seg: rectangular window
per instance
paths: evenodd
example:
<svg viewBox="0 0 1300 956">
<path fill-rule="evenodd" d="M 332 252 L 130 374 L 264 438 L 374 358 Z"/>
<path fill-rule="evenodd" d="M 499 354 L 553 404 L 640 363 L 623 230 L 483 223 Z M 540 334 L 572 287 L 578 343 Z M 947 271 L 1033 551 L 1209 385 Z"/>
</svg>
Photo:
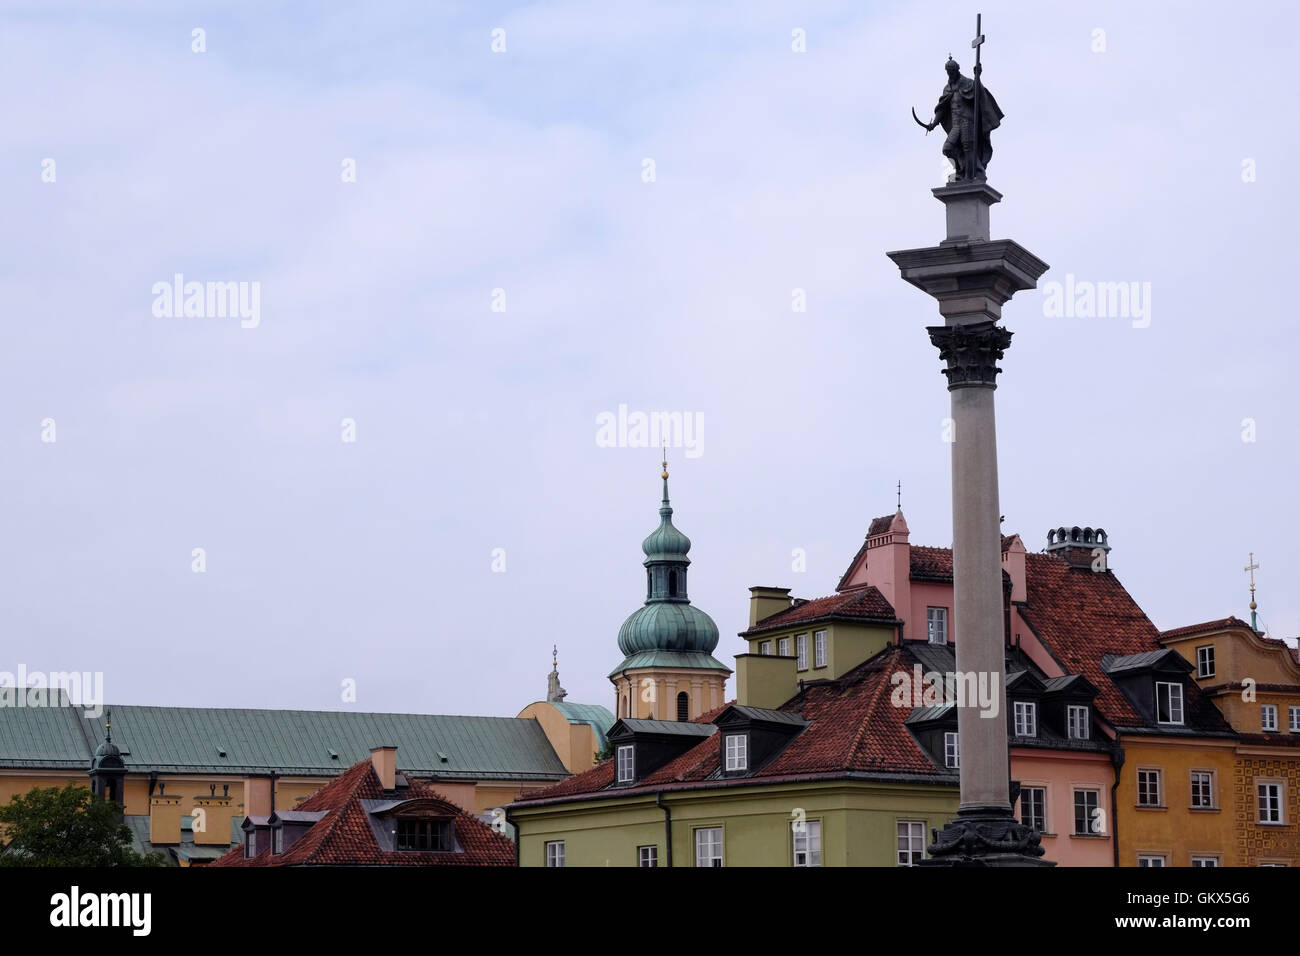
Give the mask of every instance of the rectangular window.
<svg viewBox="0 0 1300 956">
<path fill-rule="evenodd" d="M 808 634 L 801 634 L 796 637 L 797 670 L 806 670 L 808 667 Z"/>
<path fill-rule="evenodd" d="M 1214 646 L 1212 645 L 1201 646 L 1196 648 L 1197 668 L 1197 674 L 1198 678 L 1206 678 L 1215 676 Z"/>
<path fill-rule="evenodd" d="M 565 845 L 564 841 L 553 841 L 545 843 L 546 859 L 546 867 L 563 867 L 565 864 Z"/>
<path fill-rule="evenodd" d="M 634 779 L 634 749 L 632 745 L 619 745 L 617 749 L 617 783 L 631 783 Z"/>
<path fill-rule="evenodd" d="M 722 828 L 699 828 L 694 831 L 695 839 L 695 866 L 700 867 L 719 867 L 723 866 L 722 845 Z"/>
<path fill-rule="evenodd" d="M 1163 855 L 1138 855 L 1138 867 L 1166 867 L 1166 860 Z"/>
<path fill-rule="evenodd" d="M 773 647 L 771 640 L 760 642 L 759 649 L 761 655 L 768 656 L 772 654 Z"/>
<path fill-rule="evenodd" d="M 945 766 L 954 769 L 960 769 L 959 736 L 957 732 L 945 732 L 944 736 L 945 754 Z"/>
<path fill-rule="evenodd" d="M 1262 731 L 1267 732 L 1277 732 L 1277 706 L 1264 703 L 1261 707 L 1261 723 Z"/>
<path fill-rule="evenodd" d="M 827 632 L 823 630 L 815 632 L 814 637 L 814 666 L 819 668 L 827 666 Z"/>
<path fill-rule="evenodd" d="M 1282 808 L 1282 783 L 1258 783 L 1257 787 L 1258 805 L 1258 813 L 1257 822 L 1264 824 L 1278 824 L 1283 823 Z"/>
<path fill-rule="evenodd" d="M 1024 737 L 1036 737 L 1036 703 L 1016 701 L 1014 705 L 1014 730 L 1015 736 Z"/>
<path fill-rule="evenodd" d="M 929 607 L 927 612 L 928 642 L 934 644 L 947 644 L 947 608 Z"/>
<path fill-rule="evenodd" d="M 1032 828 L 1041 833 L 1045 831 L 1045 788 L 1037 787 L 1026 787 L 1021 790 L 1020 796 L 1021 804 L 1021 823 Z"/>
<path fill-rule="evenodd" d="M 1084 705 L 1068 705 L 1067 712 L 1068 735 L 1070 739 L 1089 739 L 1090 731 L 1089 708 Z"/>
<path fill-rule="evenodd" d="M 897 858 L 899 866 L 913 866 L 919 864 L 923 858 L 925 849 L 924 840 L 924 821 L 899 821 L 897 825 Z"/>
<path fill-rule="evenodd" d="M 1191 866 L 1195 868 L 1215 868 L 1221 866 L 1218 857 L 1212 856 L 1193 856 L 1191 859 Z"/>
<path fill-rule="evenodd" d="M 777 640 L 777 654 L 780 656 L 791 656 L 791 652 L 790 637 L 784 637 Z"/>
<path fill-rule="evenodd" d="M 1202 809 L 1214 808 L 1213 772 L 1208 771 L 1191 771 L 1191 807 Z"/>
<path fill-rule="evenodd" d="M 283 853 L 283 826 L 278 826 L 273 829 L 272 854 L 279 854 Z"/>
<path fill-rule="evenodd" d="M 1300 706 L 1291 706 L 1288 708 L 1289 722 L 1289 730 L 1293 733 L 1300 733 Z"/>
<path fill-rule="evenodd" d="M 1161 771 L 1154 769 L 1139 769 L 1137 773 L 1138 795 L 1138 806 L 1155 807 L 1161 806 L 1160 791 L 1160 783 Z"/>
<path fill-rule="evenodd" d="M 451 835 L 451 822 L 447 821 L 398 818 L 397 823 L 397 849 L 404 851 L 439 851 L 446 852 L 452 850 Z"/>
<path fill-rule="evenodd" d="M 1073 794 L 1074 799 L 1075 835 L 1101 835 L 1105 833 L 1104 822 L 1100 812 L 1099 803 L 1099 791 L 1087 789 L 1076 789 Z"/>
<path fill-rule="evenodd" d="M 638 867 L 643 868 L 654 868 L 658 866 L 657 859 L 657 845 L 638 846 Z"/>
<path fill-rule="evenodd" d="M 1164 724 L 1183 724 L 1183 688 L 1181 684 L 1165 682 L 1156 682 L 1156 689 L 1158 722 Z"/>
<path fill-rule="evenodd" d="M 791 823 L 793 842 L 793 867 L 821 867 L 821 821 L 796 821 Z"/>
<path fill-rule="evenodd" d="M 743 734 L 728 734 L 725 738 L 725 768 L 727 772 L 742 771 L 747 770 L 747 736 Z"/>
</svg>

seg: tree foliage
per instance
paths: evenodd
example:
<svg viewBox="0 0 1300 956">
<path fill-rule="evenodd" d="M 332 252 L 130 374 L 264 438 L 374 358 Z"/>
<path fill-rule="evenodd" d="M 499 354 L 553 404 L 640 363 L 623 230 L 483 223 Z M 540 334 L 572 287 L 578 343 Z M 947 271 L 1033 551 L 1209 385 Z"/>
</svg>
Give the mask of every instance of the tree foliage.
<svg viewBox="0 0 1300 956">
<path fill-rule="evenodd" d="M 62 788 L 36 788 L 13 798 L 8 805 L 0 807 L 0 827 L 7 842 L 0 852 L 0 866 L 60 866 L 83 867 L 127 866 L 163 866 L 166 862 L 160 853 L 141 855 L 130 847 L 130 830 L 120 821 L 121 805 L 99 799 L 87 787 L 70 784 Z"/>
</svg>

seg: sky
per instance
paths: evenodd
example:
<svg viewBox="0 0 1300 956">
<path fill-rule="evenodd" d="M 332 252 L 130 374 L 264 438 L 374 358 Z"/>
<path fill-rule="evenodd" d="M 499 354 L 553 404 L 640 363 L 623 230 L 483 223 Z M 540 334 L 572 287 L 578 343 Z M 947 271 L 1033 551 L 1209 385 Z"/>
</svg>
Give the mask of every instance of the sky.
<svg viewBox="0 0 1300 956">
<path fill-rule="evenodd" d="M 601 416 L 676 411 L 695 431 L 667 449 L 676 525 L 692 538 L 691 599 L 720 625 L 719 660 L 743 651 L 750 585 L 782 586 L 808 598 L 832 593 L 874 516 L 893 512 L 898 481 L 913 544 L 951 545 L 948 393 L 924 326 L 940 323 L 933 301 L 902 281 L 885 253 L 943 239 L 941 132 L 925 135 L 908 113 L 931 114 L 950 53 L 969 74 L 976 9 L 983 14 L 983 79 L 1006 116 L 992 138 L 993 236 L 1014 239 L 1051 265 L 1038 290 L 1018 294 L 1003 311 L 1014 338 L 996 391 L 1002 514 L 1033 552 L 1059 524 L 1106 528 L 1113 571 L 1161 629 L 1250 612 L 1246 564 L 1254 553 L 1261 625 L 1275 638 L 1300 635 L 1296 494 L 1300 320 L 1283 295 L 1296 268 L 1294 169 L 1300 131 L 1278 105 L 1291 77 L 1299 15 L 1292 5 L 932 3 L 494 3 L 10 2 L 0 12 L 0 303 L 0 671 L 100 672 L 109 703 L 505 715 L 544 697 L 554 644 L 568 700 L 612 705 L 617 629 L 645 598 L 640 542 L 658 523 L 660 451 L 600 437 Z M 179 273 L 187 283 L 241 282 L 246 315 L 187 315 L 158 301 Z M 1129 315 L 1052 309 L 1050 284 L 1135 283 Z"/>
</svg>

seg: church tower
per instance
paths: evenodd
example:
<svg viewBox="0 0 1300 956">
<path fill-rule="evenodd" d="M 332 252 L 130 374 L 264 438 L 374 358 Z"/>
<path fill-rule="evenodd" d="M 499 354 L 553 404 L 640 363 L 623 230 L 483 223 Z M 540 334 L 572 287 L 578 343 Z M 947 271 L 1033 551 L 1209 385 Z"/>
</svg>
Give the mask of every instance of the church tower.
<svg viewBox="0 0 1300 956">
<path fill-rule="evenodd" d="M 111 711 L 106 715 L 105 730 L 105 739 L 96 749 L 92 759 L 89 775 L 93 794 L 100 799 L 125 804 L 124 784 L 127 771 L 119 748 L 112 742 L 111 731 Z"/>
<path fill-rule="evenodd" d="M 691 720 L 723 704 L 726 681 L 732 671 L 711 655 L 719 641 L 719 629 L 709 615 L 690 604 L 687 586 L 690 539 L 673 526 L 668 490 L 667 462 L 663 462 L 663 497 L 659 511 L 661 523 L 642 543 L 648 592 L 644 605 L 628 617 L 620 629 L 617 642 L 625 660 L 609 675 L 616 691 L 616 716 L 668 720 Z"/>
</svg>

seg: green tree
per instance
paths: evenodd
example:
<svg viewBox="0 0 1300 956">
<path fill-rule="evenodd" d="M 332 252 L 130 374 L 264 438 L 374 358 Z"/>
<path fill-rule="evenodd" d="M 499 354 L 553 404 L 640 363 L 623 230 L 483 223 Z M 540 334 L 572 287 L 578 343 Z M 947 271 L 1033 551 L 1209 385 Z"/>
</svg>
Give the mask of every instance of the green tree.
<svg viewBox="0 0 1300 956">
<path fill-rule="evenodd" d="M 0 825 L 8 842 L 0 852 L 0 866 L 62 866 L 85 867 L 123 866 L 163 866 L 166 862 L 160 853 L 139 854 L 130 847 L 130 830 L 120 821 L 121 805 L 96 798 L 88 787 L 70 784 L 62 788 L 36 788 L 13 798 L 8 805 L 0 807 Z"/>
</svg>

